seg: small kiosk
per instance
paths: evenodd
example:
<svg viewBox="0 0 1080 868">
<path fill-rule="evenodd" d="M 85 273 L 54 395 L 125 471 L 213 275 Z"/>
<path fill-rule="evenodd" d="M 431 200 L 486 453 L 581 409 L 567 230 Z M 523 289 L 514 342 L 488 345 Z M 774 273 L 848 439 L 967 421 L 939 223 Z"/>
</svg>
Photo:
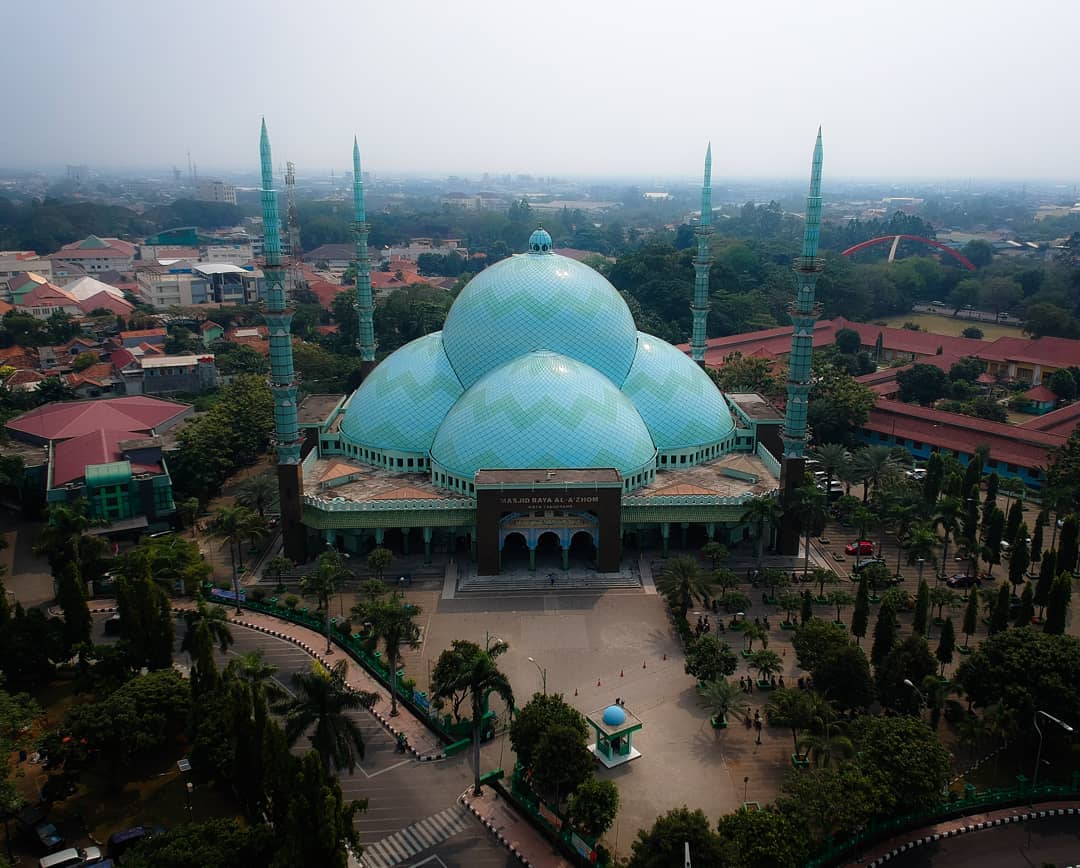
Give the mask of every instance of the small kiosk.
<svg viewBox="0 0 1080 868">
<path fill-rule="evenodd" d="M 587 747 L 607 768 L 613 768 L 628 762 L 641 756 L 640 752 L 632 746 L 632 734 L 643 727 L 642 721 L 622 705 L 614 704 L 589 714 L 586 719 L 595 732 L 595 741 Z"/>
</svg>

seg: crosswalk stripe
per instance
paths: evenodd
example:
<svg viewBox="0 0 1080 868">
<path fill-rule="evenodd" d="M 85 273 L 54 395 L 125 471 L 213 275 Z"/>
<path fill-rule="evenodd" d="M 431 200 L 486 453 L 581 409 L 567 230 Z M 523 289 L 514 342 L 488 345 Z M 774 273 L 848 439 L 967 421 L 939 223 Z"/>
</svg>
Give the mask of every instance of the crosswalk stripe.
<svg viewBox="0 0 1080 868">
<path fill-rule="evenodd" d="M 464 810 L 461 806 L 455 806 L 412 823 L 407 827 L 365 847 L 362 857 L 363 868 L 393 868 L 418 853 L 435 846 L 467 828 Z"/>
<path fill-rule="evenodd" d="M 410 833 L 423 844 L 423 849 L 434 846 L 439 843 L 438 839 L 423 827 L 419 822 L 410 827 Z"/>
</svg>

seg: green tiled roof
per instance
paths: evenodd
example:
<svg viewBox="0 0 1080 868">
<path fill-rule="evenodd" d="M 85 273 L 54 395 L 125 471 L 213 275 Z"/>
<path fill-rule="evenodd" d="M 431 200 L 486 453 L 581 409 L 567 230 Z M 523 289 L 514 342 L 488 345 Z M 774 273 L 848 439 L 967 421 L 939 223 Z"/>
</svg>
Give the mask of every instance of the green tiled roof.
<svg viewBox="0 0 1080 868">
<path fill-rule="evenodd" d="M 481 468 L 566 468 L 615 467 L 626 477 L 654 464 L 656 450 L 645 424 L 629 400 L 604 376 L 587 365 L 553 352 L 539 351 L 522 355 L 478 381 L 453 407 L 437 433 L 431 452 L 433 461 L 454 474 L 469 479 Z"/>
<path fill-rule="evenodd" d="M 659 450 L 680 449 L 714 444 L 723 440 L 735 429 L 729 409 L 720 392 L 707 374 L 687 356 L 671 345 L 650 335 L 638 332 L 637 350 L 632 367 L 622 386 L 622 392 L 629 397 L 647 425 L 653 440 Z"/>
</svg>

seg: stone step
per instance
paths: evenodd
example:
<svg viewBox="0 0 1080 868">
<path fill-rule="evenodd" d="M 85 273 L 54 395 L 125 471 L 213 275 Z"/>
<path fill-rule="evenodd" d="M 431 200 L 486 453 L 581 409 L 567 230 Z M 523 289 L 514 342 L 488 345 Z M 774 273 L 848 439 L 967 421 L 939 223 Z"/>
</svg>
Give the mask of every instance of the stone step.
<svg viewBox="0 0 1080 868">
<path fill-rule="evenodd" d="M 515 573 L 507 575 L 483 576 L 470 576 L 459 579 L 457 586 L 457 593 L 487 593 L 512 591 L 543 592 L 566 590 L 595 590 L 638 589 L 642 587 L 640 578 L 636 576 L 617 574 L 595 574 L 579 576 L 556 574 L 554 584 L 548 574 L 524 575 Z"/>
</svg>

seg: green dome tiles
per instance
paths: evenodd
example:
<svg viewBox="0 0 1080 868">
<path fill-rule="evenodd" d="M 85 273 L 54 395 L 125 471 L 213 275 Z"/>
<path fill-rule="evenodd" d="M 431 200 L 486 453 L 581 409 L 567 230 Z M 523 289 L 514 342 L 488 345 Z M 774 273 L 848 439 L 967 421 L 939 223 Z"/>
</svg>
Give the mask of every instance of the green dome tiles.
<svg viewBox="0 0 1080 868">
<path fill-rule="evenodd" d="M 432 461 L 456 476 L 471 480 L 476 471 L 483 468 L 561 468 L 616 467 L 626 478 L 654 466 L 656 451 L 649 432 L 634 406 L 606 377 L 586 365 L 560 354 L 542 351 L 525 354 L 483 377 L 453 406 L 437 433 L 431 451 Z"/>
<path fill-rule="evenodd" d="M 435 332 L 415 340 L 397 350 L 379 364 L 352 396 L 341 426 L 343 436 L 356 445 L 375 449 L 426 454 L 431 447 L 438 427 L 463 390 L 443 351 L 442 332 Z"/>
<path fill-rule="evenodd" d="M 709 376 L 687 356 L 671 345 L 650 335 L 639 332 L 637 350 L 632 367 L 622 386 L 622 392 L 631 400 L 645 422 L 659 451 L 664 451 L 710 445 L 721 441 L 732 433 L 734 424 L 727 404 Z"/>
<path fill-rule="evenodd" d="M 549 253 L 534 253 L 510 257 L 479 273 L 463 290 L 448 313 L 443 332 L 446 355 L 463 386 L 469 388 L 487 373 L 532 350 L 550 350 L 581 362 L 606 376 L 615 385 L 620 387 L 632 364 L 636 348 L 636 328 L 627 305 L 606 279 L 594 270 L 574 260 Z"/>
</svg>

